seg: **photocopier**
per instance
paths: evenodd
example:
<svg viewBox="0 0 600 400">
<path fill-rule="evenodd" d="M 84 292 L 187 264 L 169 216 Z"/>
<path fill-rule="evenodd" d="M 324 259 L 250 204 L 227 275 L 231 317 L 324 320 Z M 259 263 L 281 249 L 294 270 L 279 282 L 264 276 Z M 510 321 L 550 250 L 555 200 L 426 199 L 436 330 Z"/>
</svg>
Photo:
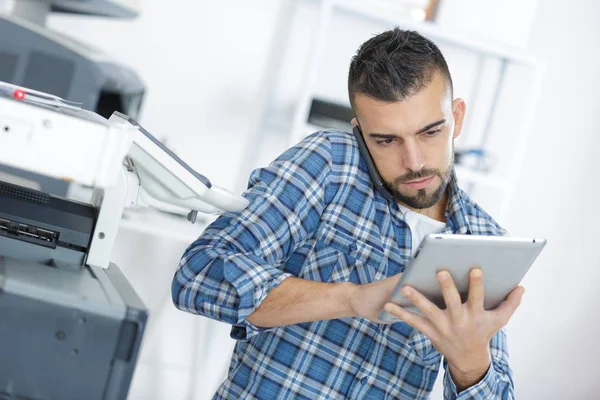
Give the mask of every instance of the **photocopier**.
<svg viewBox="0 0 600 400">
<path fill-rule="evenodd" d="M 138 0 L 13 0 L 9 2 L 0 0 L 0 81 L 22 86 L 58 96 L 64 100 L 80 102 L 82 108 L 92 111 L 108 119 L 115 110 L 135 119 L 139 118 L 146 93 L 146 87 L 140 75 L 133 69 L 112 57 L 104 51 L 88 43 L 76 34 L 61 32 L 62 26 L 68 27 L 70 22 L 52 23 L 52 17 L 68 15 L 75 24 L 80 19 L 118 21 L 126 24 L 142 15 L 142 3 Z M 70 182 L 1 165 L 0 175 L 9 175 L 22 177 L 39 190 L 64 197 L 71 189 Z"/>
<path fill-rule="evenodd" d="M 183 215 L 193 224 L 198 213 L 216 214 L 243 210 L 248 204 L 247 200 L 211 183 L 209 179 L 195 171 L 129 116 L 115 111 L 108 119 L 51 94 L 0 82 L 0 164 L 82 185 L 93 192 L 88 203 L 54 195 L 9 182 L 0 181 L 0 400 L 102 400 L 127 398 L 148 317 L 147 309 L 119 268 L 109 261 L 124 208 L 149 207 Z"/>
</svg>

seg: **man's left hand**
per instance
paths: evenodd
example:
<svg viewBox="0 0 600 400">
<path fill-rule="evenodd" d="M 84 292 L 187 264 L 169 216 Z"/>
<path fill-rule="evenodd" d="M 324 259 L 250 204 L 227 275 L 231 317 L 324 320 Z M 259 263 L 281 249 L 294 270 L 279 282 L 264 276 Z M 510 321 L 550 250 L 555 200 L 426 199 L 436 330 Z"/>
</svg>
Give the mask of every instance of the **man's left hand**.
<svg viewBox="0 0 600 400">
<path fill-rule="evenodd" d="M 486 374 L 491 364 L 489 344 L 494 334 L 507 324 L 519 305 L 525 288 L 519 286 L 513 290 L 502 304 L 493 310 L 484 310 L 484 297 L 483 272 L 478 268 L 471 270 L 468 300 L 463 304 L 450 274 L 446 271 L 442 271 L 437 274 L 447 308 L 442 310 L 413 288 L 405 286 L 401 292 L 418 308 L 423 316 L 412 313 L 393 303 L 386 303 L 385 310 L 399 318 L 429 338 L 434 346 L 447 360 L 451 375 L 459 391 L 463 390 L 478 383 Z"/>
</svg>

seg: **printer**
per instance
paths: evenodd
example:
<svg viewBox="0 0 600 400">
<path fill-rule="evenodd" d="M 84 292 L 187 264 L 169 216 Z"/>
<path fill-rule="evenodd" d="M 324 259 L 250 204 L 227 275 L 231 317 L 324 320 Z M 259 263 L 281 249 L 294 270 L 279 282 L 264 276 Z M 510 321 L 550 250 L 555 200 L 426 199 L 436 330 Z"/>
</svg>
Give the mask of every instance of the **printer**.
<svg viewBox="0 0 600 400">
<path fill-rule="evenodd" d="M 108 119 L 116 110 L 138 120 L 146 90 L 145 85 L 135 71 L 114 60 L 104 52 L 78 39 L 61 33 L 46 26 L 47 17 L 51 14 L 62 14 L 92 16 L 114 19 L 134 19 L 140 14 L 140 7 L 135 0 L 15 0 L 11 11 L 0 15 L 0 80 L 55 95 L 68 101 L 79 101 L 82 107 Z M 68 182 L 25 171 L 19 171 L 9 167 L 2 167 L 0 175 L 16 177 L 13 181 L 27 182 L 29 187 L 64 196 L 70 191 Z"/>
<path fill-rule="evenodd" d="M 134 119 L 116 111 L 108 119 L 51 94 L 0 82 L 0 164 L 14 168 L 88 186 L 94 191 L 88 204 L 0 180 L 0 400 L 110 400 L 127 398 L 149 312 L 117 265 L 109 261 L 123 210 L 132 207 L 149 207 L 182 215 L 182 223 L 193 223 L 198 212 L 215 214 L 243 210 L 248 204 L 247 200 L 213 184 L 164 146 Z"/>
</svg>

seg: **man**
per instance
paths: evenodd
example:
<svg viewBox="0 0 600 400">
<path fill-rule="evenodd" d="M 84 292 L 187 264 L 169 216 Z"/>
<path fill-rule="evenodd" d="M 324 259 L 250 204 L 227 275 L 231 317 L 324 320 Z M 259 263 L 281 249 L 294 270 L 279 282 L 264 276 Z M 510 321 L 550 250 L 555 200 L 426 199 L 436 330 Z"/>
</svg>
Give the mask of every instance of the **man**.
<svg viewBox="0 0 600 400">
<path fill-rule="evenodd" d="M 414 290 L 405 293 L 424 315 L 420 317 L 386 301 L 423 236 L 435 232 L 501 236 L 505 231 L 459 189 L 453 173 L 453 141 L 461 132 L 465 111 L 465 101 L 453 98 L 451 77 L 443 56 L 433 43 L 414 32 L 393 29 L 364 42 L 351 62 L 348 83 L 349 95 L 356 118 L 351 122 L 359 128 L 390 196 L 375 189 L 353 134 L 333 131 L 315 133 L 281 155 L 269 167 L 253 171 L 245 197 L 251 201 L 246 211 L 222 215 L 186 250 L 172 284 L 173 302 L 181 309 L 233 324 L 231 336 L 237 340 L 227 378 L 214 397 L 220 399 L 428 399 L 443 357 L 445 399 L 513 399 L 513 384 L 503 327 L 518 306 L 524 289 L 518 287 L 497 310 L 484 311 L 481 270 L 472 270 L 468 301 L 463 304 L 448 272 L 438 275 L 447 307 L 442 311 Z M 382 307 L 404 321 L 386 325 L 377 320 Z"/>
</svg>

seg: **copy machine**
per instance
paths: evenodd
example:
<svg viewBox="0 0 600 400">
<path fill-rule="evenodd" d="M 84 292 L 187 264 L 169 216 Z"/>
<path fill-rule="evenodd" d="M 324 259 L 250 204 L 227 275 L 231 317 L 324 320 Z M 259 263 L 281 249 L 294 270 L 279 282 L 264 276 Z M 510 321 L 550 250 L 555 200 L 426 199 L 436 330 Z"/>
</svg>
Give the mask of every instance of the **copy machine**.
<svg viewBox="0 0 600 400">
<path fill-rule="evenodd" d="M 142 8 L 139 0 L 13 0 L 12 5 L 0 13 L 0 80 L 55 95 L 67 100 L 81 102 L 81 107 L 109 119 L 115 110 L 137 119 L 141 111 L 146 91 L 145 85 L 138 73 L 100 50 L 82 40 L 76 35 L 67 35 L 54 28 L 59 24 L 50 25 L 46 22 L 52 15 L 91 16 L 100 19 L 128 21 L 137 18 L 141 13 Z M 0 165 L 0 175 L 6 180 L 19 181 L 33 188 L 61 196 L 67 195 L 71 188 L 68 182 L 43 175 Z"/>
<path fill-rule="evenodd" d="M 0 82 L 0 164 L 93 187 L 90 203 L 80 202 L 0 181 L 0 399 L 55 400 L 91 400 L 126 399 L 135 367 L 148 315 L 146 308 L 118 267 L 109 261 L 124 207 L 150 207 L 186 215 L 192 224 L 198 212 L 218 214 L 227 211 L 238 211 L 247 207 L 247 200 L 212 184 L 166 148 L 132 118 L 116 112 L 108 119 L 52 95 Z"/>
</svg>

